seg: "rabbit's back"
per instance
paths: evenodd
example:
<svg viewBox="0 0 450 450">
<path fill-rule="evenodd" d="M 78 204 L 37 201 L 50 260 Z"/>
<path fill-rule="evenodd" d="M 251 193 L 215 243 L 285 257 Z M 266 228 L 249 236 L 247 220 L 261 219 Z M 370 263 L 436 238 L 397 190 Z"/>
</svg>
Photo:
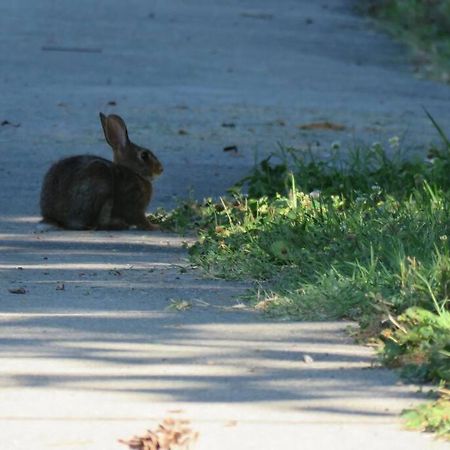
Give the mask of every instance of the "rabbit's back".
<svg viewBox="0 0 450 450">
<path fill-rule="evenodd" d="M 55 223 L 66 228 L 75 229 L 95 228 L 102 219 L 102 214 L 106 215 L 111 212 L 104 209 L 111 209 L 113 200 L 113 163 L 103 158 L 90 155 L 81 155 L 63 159 L 55 163 L 48 171 L 43 182 L 40 201 L 42 217 L 45 221 Z"/>
</svg>

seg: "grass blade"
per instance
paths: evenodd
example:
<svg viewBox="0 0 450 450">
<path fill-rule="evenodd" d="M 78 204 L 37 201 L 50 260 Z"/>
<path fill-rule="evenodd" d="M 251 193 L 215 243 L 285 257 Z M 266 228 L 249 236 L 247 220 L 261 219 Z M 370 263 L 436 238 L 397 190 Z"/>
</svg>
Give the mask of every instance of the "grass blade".
<svg viewBox="0 0 450 450">
<path fill-rule="evenodd" d="M 424 106 L 423 108 L 426 114 L 439 134 L 446 145 L 449 150 L 450 148 L 450 140 L 447 136 L 442 128 L 437 122 L 434 118 Z"/>
</svg>

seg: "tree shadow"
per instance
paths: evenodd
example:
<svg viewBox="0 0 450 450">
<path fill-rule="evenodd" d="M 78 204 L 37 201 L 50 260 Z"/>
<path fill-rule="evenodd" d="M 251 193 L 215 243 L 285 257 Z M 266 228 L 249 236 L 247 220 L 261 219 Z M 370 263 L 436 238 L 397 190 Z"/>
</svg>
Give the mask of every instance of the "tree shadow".
<svg viewBox="0 0 450 450">
<path fill-rule="evenodd" d="M 68 391 L 91 391 L 138 396 L 150 402 L 169 398 L 176 402 L 207 403 L 284 404 L 283 408 L 317 414 L 336 413 L 352 416 L 389 415 L 374 399 L 409 401 L 417 397 L 410 390 L 395 385 L 397 378 L 393 373 L 375 366 L 370 349 L 354 345 L 345 332 L 348 323 L 331 322 L 301 323 L 270 320 L 242 305 L 239 296 L 246 292 L 247 284 L 203 278 L 202 273 L 190 267 L 180 238 L 160 233 L 124 232 L 55 232 L 43 234 L 21 233 L 2 235 L 0 263 L 1 290 L 0 313 L 0 387 L 7 389 L 54 389 Z M 18 295 L 7 292 L 11 286 L 24 286 L 26 294 Z"/>
</svg>

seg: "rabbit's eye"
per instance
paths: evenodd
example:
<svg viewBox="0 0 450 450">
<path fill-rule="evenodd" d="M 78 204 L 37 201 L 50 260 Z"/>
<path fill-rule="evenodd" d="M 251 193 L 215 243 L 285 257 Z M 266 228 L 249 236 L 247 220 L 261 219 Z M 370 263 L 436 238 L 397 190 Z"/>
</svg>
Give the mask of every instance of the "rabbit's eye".
<svg viewBox="0 0 450 450">
<path fill-rule="evenodd" d="M 147 152 L 142 152 L 141 155 L 141 159 L 144 161 L 148 161 L 150 157 L 149 153 Z"/>
</svg>

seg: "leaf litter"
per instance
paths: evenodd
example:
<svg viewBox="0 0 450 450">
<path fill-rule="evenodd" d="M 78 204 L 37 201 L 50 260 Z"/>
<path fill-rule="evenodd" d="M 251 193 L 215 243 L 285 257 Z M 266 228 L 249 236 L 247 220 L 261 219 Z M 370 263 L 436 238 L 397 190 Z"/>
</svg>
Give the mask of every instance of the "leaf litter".
<svg viewBox="0 0 450 450">
<path fill-rule="evenodd" d="M 192 445 L 198 440 L 199 433 L 193 430 L 190 426 L 190 421 L 183 419 L 176 419 L 169 417 L 161 422 L 155 431 L 148 430 L 143 436 L 135 436 L 127 440 L 119 439 L 119 442 L 128 446 L 130 450 L 188 450 L 192 449 Z"/>
<path fill-rule="evenodd" d="M 347 127 L 344 125 L 328 121 L 324 121 L 322 122 L 314 122 L 306 124 L 298 125 L 298 128 L 304 130 L 316 130 L 337 131 L 344 131 Z"/>
</svg>

